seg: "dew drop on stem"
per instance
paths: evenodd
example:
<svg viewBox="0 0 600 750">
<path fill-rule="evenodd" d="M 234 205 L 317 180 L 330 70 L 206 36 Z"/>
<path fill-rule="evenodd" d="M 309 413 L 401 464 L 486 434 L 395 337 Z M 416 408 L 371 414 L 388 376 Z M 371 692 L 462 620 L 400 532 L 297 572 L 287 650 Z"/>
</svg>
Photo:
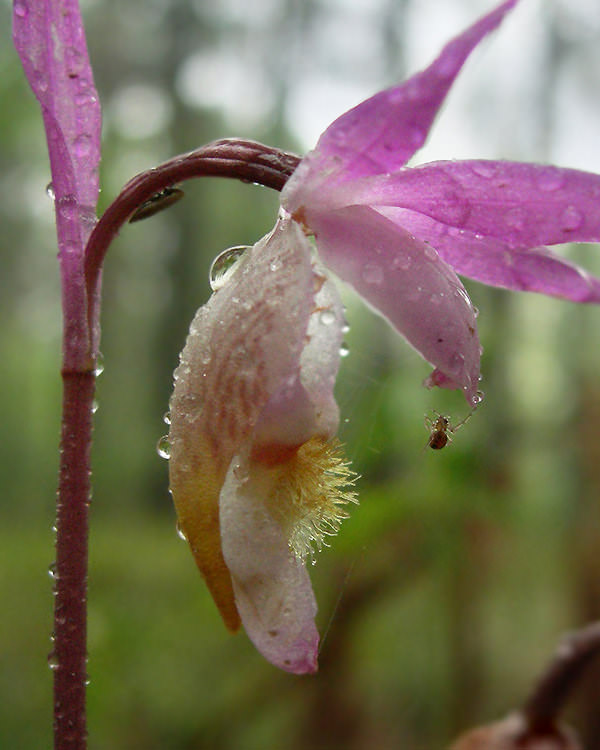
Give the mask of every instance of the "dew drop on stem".
<svg viewBox="0 0 600 750">
<path fill-rule="evenodd" d="M 170 445 L 168 435 L 163 435 L 158 441 L 156 449 L 159 456 L 164 459 L 168 460 L 170 457 Z"/>
</svg>

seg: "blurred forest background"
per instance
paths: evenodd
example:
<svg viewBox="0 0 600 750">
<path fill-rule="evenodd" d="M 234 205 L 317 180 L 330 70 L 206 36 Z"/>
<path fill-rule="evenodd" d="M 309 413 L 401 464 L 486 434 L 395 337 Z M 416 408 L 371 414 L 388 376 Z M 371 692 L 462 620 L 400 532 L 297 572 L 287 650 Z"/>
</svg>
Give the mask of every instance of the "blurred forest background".
<svg viewBox="0 0 600 750">
<path fill-rule="evenodd" d="M 167 465 L 156 455 L 175 365 L 194 311 L 209 295 L 208 270 L 212 257 L 231 244 L 252 244 L 273 225 L 279 196 L 265 189 L 216 179 L 186 183 L 186 198 L 166 213 L 122 230 L 105 265 L 102 351 L 106 368 L 99 380 L 95 435 L 89 607 L 89 747 L 102 750 L 411 749 L 440 749 L 465 727 L 499 718 L 522 700 L 562 633 L 600 616 L 600 309 L 466 283 L 480 314 L 485 402 L 446 450 L 427 451 L 424 415 L 436 408 L 459 421 L 467 410 L 459 395 L 421 388 L 428 366 L 346 289 L 350 331 L 337 392 L 343 419 L 342 438 L 361 478 L 359 505 L 313 570 L 323 642 L 319 676 L 298 678 L 277 671 L 262 660 L 244 635 L 228 636 L 185 545 L 178 540 L 167 485 Z M 238 135 L 304 153 L 336 114 L 427 64 L 450 37 L 493 6 L 489 0 L 82 0 L 89 47 L 104 112 L 101 210 L 134 173 L 216 138 Z M 0 747 L 34 750 L 51 746 L 51 673 L 46 664 L 52 625 L 51 565 L 60 409 L 60 301 L 52 202 L 46 194 L 49 170 L 41 119 L 10 42 L 10 2 L 2 0 L 0 60 L 0 289 L 0 446 L 0 602 Z M 503 158 L 548 162 L 600 172 L 600 15 L 596 0 L 525 0 L 498 32 L 478 49 L 461 75 L 418 162 L 439 158 Z M 568 716 L 592 748 L 600 747 L 599 664 L 575 697 Z M 564 252 L 600 275 L 600 247 L 564 247 Z"/>
</svg>

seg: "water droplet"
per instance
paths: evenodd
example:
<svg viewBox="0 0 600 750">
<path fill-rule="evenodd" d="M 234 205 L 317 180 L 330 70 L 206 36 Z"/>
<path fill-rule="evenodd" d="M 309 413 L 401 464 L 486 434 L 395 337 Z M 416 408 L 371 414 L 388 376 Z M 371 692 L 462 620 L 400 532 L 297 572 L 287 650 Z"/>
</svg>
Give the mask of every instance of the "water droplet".
<svg viewBox="0 0 600 750">
<path fill-rule="evenodd" d="M 65 51 L 65 55 L 67 67 L 67 74 L 72 78 L 77 77 L 82 71 L 84 67 L 85 61 L 82 54 L 74 47 L 67 47 Z"/>
<path fill-rule="evenodd" d="M 95 359 L 95 364 L 94 373 L 95 377 L 99 377 L 104 371 L 104 359 L 102 353 L 98 352 Z"/>
<path fill-rule="evenodd" d="M 163 421 L 166 425 L 170 425 L 171 424 L 171 420 L 170 413 L 168 410 L 163 416 Z"/>
<path fill-rule="evenodd" d="M 138 207 L 129 218 L 129 223 L 133 223 L 150 217 L 164 210 L 180 200 L 184 197 L 184 191 L 178 188 L 172 187 L 167 187 L 152 196 Z"/>
<path fill-rule="evenodd" d="M 425 256 L 430 260 L 436 260 L 437 258 L 437 253 L 433 247 L 432 247 L 428 244 L 426 244 L 424 252 Z"/>
<path fill-rule="evenodd" d="M 82 158 L 89 155 L 92 149 L 92 138 L 88 135 L 82 134 L 74 139 L 72 144 L 75 156 Z"/>
<path fill-rule="evenodd" d="M 57 575 L 57 570 L 55 561 L 49 565 L 48 570 L 48 574 L 52 579 L 56 579 Z"/>
<path fill-rule="evenodd" d="M 25 18 L 28 14 L 28 9 L 27 5 L 23 2 L 16 2 L 14 6 L 14 14 L 19 18 Z"/>
<path fill-rule="evenodd" d="M 497 171 L 497 166 L 492 162 L 487 162 L 483 161 L 475 163 L 471 168 L 474 174 L 487 179 L 494 177 Z"/>
<path fill-rule="evenodd" d="M 342 358 L 346 357 L 350 354 L 350 350 L 348 346 L 345 342 L 342 342 L 341 346 L 340 347 L 339 353 Z"/>
<path fill-rule="evenodd" d="M 567 231 L 572 231 L 580 227 L 584 218 L 582 212 L 574 206 L 570 204 L 563 212 L 561 216 L 562 228 Z"/>
<path fill-rule="evenodd" d="M 78 255 L 79 251 L 79 247 L 76 243 L 72 242 L 66 242 L 61 245 L 61 256 L 74 256 Z"/>
<path fill-rule="evenodd" d="M 378 265 L 368 264 L 364 267 L 362 274 L 364 281 L 370 284 L 378 285 L 382 283 L 384 279 L 384 273 L 382 267 Z"/>
<path fill-rule="evenodd" d="M 55 200 L 55 193 L 53 183 L 51 180 L 46 186 L 45 191 L 49 198 L 53 201 Z"/>
<path fill-rule="evenodd" d="M 94 103 L 97 97 L 96 96 L 93 89 L 85 87 L 81 89 L 74 97 L 75 104 L 80 107 L 85 106 L 83 105 Z"/>
<path fill-rule="evenodd" d="M 209 282 L 212 290 L 217 291 L 225 285 L 233 273 L 239 261 L 249 247 L 250 246 L 234 246 L 223 251 L 215 258 L 210 268 L 209 275 Z"/>
<path fill-rule="evenodd" d="M 78 218 L 78 203 L 76 197 L 71 193 L 60 198 L 58 201 L 59 212 L 62 217 L 70 221 L 74 220 Z"/>
<path fill-rule="evenodd" d="M 506 224 L 510 227 L 517 229 L 523 229 L 525 222 L 526 218 L 525 213 L 522 208 L 518 207 L 513 207 L 507 211 L 504 217 Z"/>
<path fill-rule="evenodd" d="M 409 254 L 401 253 L 394 258 L 392 262 L 392 269 L 408 270 L 410 268 L 412 260 Z"/>
<path fill-rule="evenodd" d="M 47 656 L 47 660 L 49 668 L 54 671 L 54 670 L 58 669 L 59 665 L 59 660 L 57 655 L 55 651 L 51 651 Z"/>
<path fill-rule="evenodd" d="M 168 435 L 163 435 L 159 440 L 156 447 L 157 452 L 160 457 L 168 460 L 170 457 L 170 445 Z"/>
<path fill-rule="evenodd" d="M 97 400 L 95 398 L 92 402 L 91 409 L 91 413 L 94 414 L 98 411 L 99 405 Z"/>
<path fill-rule="evenodd" d="M 335 322 L 336 318 L 335 313 L 329 309 L 325 309 L 320 312 L 319 317 L 319 322 L 324 325 L 330 325 Z"/>
<path fill-rule="evenodd" d="M 188 541 L 186 536 L 179 522 L 176 522 L 176 533 L 179 538 L 183 541 L 187 542 Z"/>
<path fill-rule="evenodd" d="M 48 81 L 46 76 L 43 71 L 36 70 L 33 74 L 32 87 L 34 91 L 38 91 L 41 93 L 45 93 L 48 88 Z"/>
<path fill-rule="evenodd" d="M 564 182 L 564 177 L 559 170 L 548 167 L 549 168 L 543 168 L 537 177 L 537 184 L 540 190 L 547 192 L 551 192 L 560 188 Z"/>
<path fill-rule="evenodd" d="M 280 259 L 276 259 L 270 263 L 270 269 L 272 272 L 276 272 L 280 270 L 282 266 L 282 262 Z"/>
</svg>

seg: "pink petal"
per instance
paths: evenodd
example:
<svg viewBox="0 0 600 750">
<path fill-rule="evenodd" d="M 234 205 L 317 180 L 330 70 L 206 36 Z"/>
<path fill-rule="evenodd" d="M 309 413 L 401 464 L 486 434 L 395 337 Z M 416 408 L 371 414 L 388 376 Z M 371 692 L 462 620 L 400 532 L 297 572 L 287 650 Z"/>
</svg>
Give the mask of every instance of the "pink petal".
<svg viewBox="0 0 600 750">
<path fill-rule="evenodd" d="M 501 240 L 509 247 L 518 249 L 569 242 L 591 242 L 600 240 L 600 176 L 582 171 L 540 165 L 498 161 L 443 161 L 403 170 L 393 175 L 368 178 L 334 189 L 327 205 L 365 204 L 379 206 L 396 206 L 424 214 L 442 224 Z"/>
<path fill-rule="evenodd" d="M 420 353 L 444 375 L 439 381 L 444 387 L 462 388 L 469 403 L 476 404 L 479 373 L 480 347 L 477 334 L 474 310 L 463 286 L 452 270 L 439 257 L 432 247 L 418 240 L 375 211 L 366 207 L 356 206 L 329 212 L 308 214 L 307 219 L 316 236 L 318 249 L 324 263 L 342 279 L 352 284 L 359 294 L 394 325 Z"/>
<path fill-rule="evenodd" d="M 308 339 L 301 357 L 301 379 L 309 395 L 316 413 L 317 425 L 314 434 L 330 437 L 336 434 L 339 422 L 339 410 L 334 398 L 334 387 L 340 363 L 340 350 L 342 345 L 344 328 L 346 324 L 342 302 L 335 284 L 326 275 L 324 269 L 316 267 L 317 281 L 320 287 L 315 298 L 315 311 L 310 319 L 307 334 Z"/>
<path fill-rule="evenodd" d="M 296 223 L 288 220 L 277 224 L 275 229 L 246 253 L 223 288 L 216 291 L 196 315 L 178 368 L 172 405 L 171 433 L 177 433 L 177 424 L 189 442 L 194 431 L 210 439 L 216 455 L 220 456 L 227 466 L 243 442 L 248 440 L 262 410 L 284 383 L 298 372 L 310 314 L 314 306 L 314 289 L 310 244 Z"/>
<path fill-rule="evenodd" d="M 41 106 L 46 133 L 55 201 L 55 208 L 63 293 L 64 343 L 63 364 L 68 370 L 89 366 L 90 333 L 85 315 L 86 302 L 82 260 L 85 244 L 95 224 L 98 193 L 98 168 L 100 157 L 101 112 L 88 55 L 83 25 L 77 0 L 65 0 L 61 2 L 15 0 L 13 18 L 13 40 L 31 87 Z"/>
<path fill-rule="evenodd" d="M 231 464 L 220 497 L 220 514 L 222 545 L 225 560 L 231 574 L 237 607 L 247 634 L 261 654 L 274 665 L 286 671 L 299 674 L 316 672 L 319 636 L 314 621 L 317 608 L 309 577 L 304 564 L 294 558 L 288 547 L 287 539 L 280 525 L 270 512 L 265 502 L 271 492 L 276 472 L 238 457 Z"/>
<path fill-rule="evenodd" d="M 342 303 L 335 285 L 327 278 L 323 269 L 313 267 L 315 294 L 314 305 L 310 316 L 299 367 L 281 386 L 262 410 L 253 435 L 254 448 L 260 450 L 261 446 L 289 445 L 297 447 L 315 435 L 330 437 L 336 433 L 339 421 L 339 410 L 335 401 L 333 391 L 340 360 L 340 350 L 345 322 Z"/>
<path fill-rule="evenodd" d="M 486 237 L 438 223 L 424 215 L 402 209 L 387 208 L 379 210 L 387 217 L 416 236 L 435 247 L 440 257 L 458 273 L 483 283 L 508 289 L 537 292 L 578 302 L 600 303 L 600 280 L 588 273 L 582 268 L 555 254 L 545 247 L 525 249 L 512 249 L 499 239 Z"/>
<path fill-rule="evenodd" d="M 510 0 L 500 5 L 446 45 L 440 55 L 426 70 L 413 76 L 402 84 L 378 93 L 341 116 L 323 133 L 314 152 L 307 157 L 297 180 L 292 179 L 286 192 L 290 199 L 289 208 L 293 213 L 306 197 L 291 198 L 296 189 L 313 189 L 324 179 L 329 180 L 331 171 L 342 180 L 351 180 L 367 175 L 392 172 L 403 166 L 424 143 L 434 119 L 457 75 L 469 55 L 482 39 L 497 27 L 517 2 Z"/>
<path fill-rule="evenodd" d="M 234 630 L 238 623 L 230 577 L 222 557 L 218 518 L 219 493 L 233 457 L 250 440 L 261 411 L 286 380 L 298 372 L 310 314 L 314 305 L 314 286 L 310 244 L 295 223 L 285 220 L 241 258 L 227 281 L 198 312 L 192 323 L 175 377 L 175 386 L 170 406 L 171 422 L 169 437 L 171 457 L 169 464 L 171 488 L 180 524 L 189 542 L 197 563 L 228 626 Z"/>
<path fill-rule="evenodd" d="M 100 107 L 87 50 L 83 26 L 77 0 L 65 0 L 61 3 L 36 1 L 26 2 L 17 0 L 14 5 L 13 26 L 13 40 L 32 90 L 40 102 L 47 134 L 54 190 L 57 200 L 70 194 L 83 206 L 95 208 L 98 194 L 98 166 L 100 155 L 100 136 L 101 120 Z"/>
</svg>

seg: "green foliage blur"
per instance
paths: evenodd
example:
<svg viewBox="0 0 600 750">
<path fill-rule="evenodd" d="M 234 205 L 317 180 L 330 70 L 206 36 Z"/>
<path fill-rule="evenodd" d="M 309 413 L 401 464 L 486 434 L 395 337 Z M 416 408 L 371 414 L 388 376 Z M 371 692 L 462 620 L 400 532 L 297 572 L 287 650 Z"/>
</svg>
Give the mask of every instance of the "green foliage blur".
<svg viewBox="0 0 600 750">
<path fill-rule="evenodd" d="M 195 310 L 209 295 L 207 273 L 212 258 L 229 245 L 253 243 L 272 226 L 279 201 L 266 189 L 213 179 L 186 184 L 186 198 L 164 214 L 124 229 L 108 255 L 104 278 L 102 350 L 106 369 L 98 381 L 90 550 L 89 607 L 89 746 L 95 750 L 440 749 L 466 727 L 499 718 L 521 702 L 564 631 L 600 617 L 600 380 L 600 309 L 467 284 L 480 313 L 485 402 L 444 451 L 429 451 L 423 417 L 436 409 L 458 422 L 467 412 L 459 394 L 425 391 L 420 385 L 429 368 L 349 291 L 344 291 L 350 330 L 337 393 L 343 419 L 341 436 L 360 478 L 360 503 L 313 571 L 323 641 L 319 676 L 297 678 L 277 671 L 262 660 L 245 637 L 227 635 L 185 545 L 177 539 L 167 484 L 167 466 L 156 454 L 171 388 L 171 375 Z M 49 173 L 41 119 L 6 34 L 0 49 L 0 213 L 1 481 L 0 530 L 0 747 L 37 750 L 51 746 L 51 673 L 45 661 L 51 648 L 53 524 L 60 414 L 60 292 L 51 200 L 45 194 Z M 310 45 L 325 47 L 335 11 L 348 21 L 357 4 L 263 0 L 250 10 L 240 2 L 90 0 L 82 3 L 98 88 L 105 107 L 101 209 L 134 173 L 212 139 L 236 134 L 290 149 L 302 147 L 285 114 L 292 82 L 302 76 Z M 189 76 L 211 66 L 196 54 L 219 46 L 242 71 L 249 60 L 269 83 L 269 107 L 261 118 L 261 98 L 229 111 L 205 101 L 193 107 Z M 401 20 L 417 3 L 378 1 L 376 25 L 379 87 L 403 75 Z M 553 109 L 542 95 L 508 150 L 503 138 L 491 139 L 487 156 L 548 160 Z M 600 677 L 599 667 L 573 699 L 569 716 L 592 748 L 600 746 L 596 683 Z M 600 273 L 597 247 L 570 249 L 571 256 Z M 478 123 L 495 96 L 488 89 L 470 113 Z M 456 3 L 471 19 L 491 3 Z M 563 45 L 552 59 L 557 76 L 567 60 Z M 0 6 L 1 27 L 10 28 L 8 2 Z M 504 107 L 501 88 L 489 117 L 493 120 Z"/>
</svg>

